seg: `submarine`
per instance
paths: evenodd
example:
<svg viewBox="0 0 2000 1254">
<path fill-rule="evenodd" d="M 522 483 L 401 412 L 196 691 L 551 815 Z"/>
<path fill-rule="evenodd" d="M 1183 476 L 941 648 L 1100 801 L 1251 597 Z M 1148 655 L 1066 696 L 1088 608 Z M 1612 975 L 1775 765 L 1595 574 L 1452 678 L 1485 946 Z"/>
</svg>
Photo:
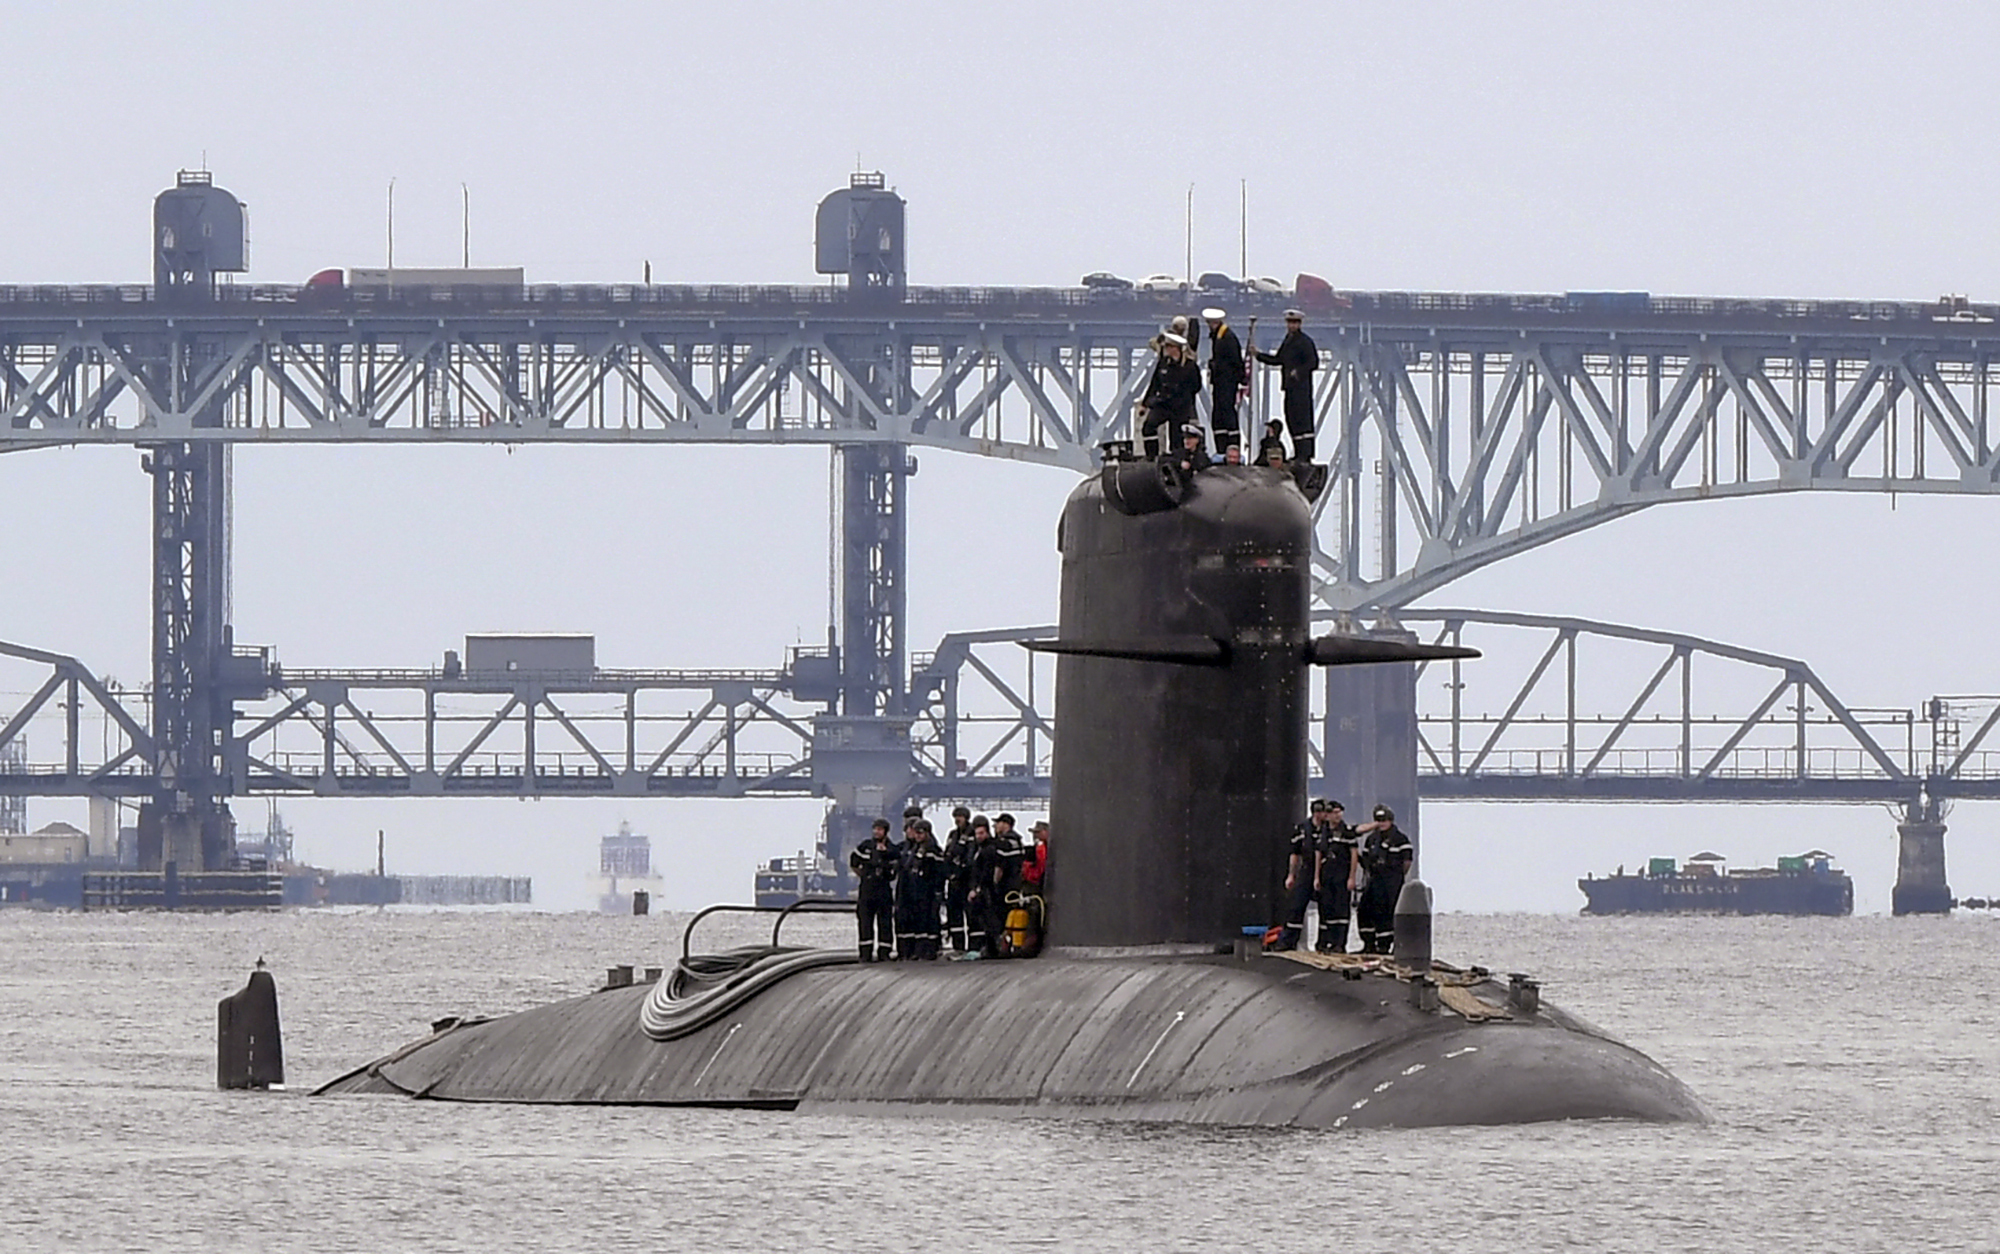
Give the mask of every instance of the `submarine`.
<svg viewBox="0 0 2000 1254">
<path fill-rule="evenodd" d="M 1058 839 L 1047 877 L 1044 949 L 1032 960 L 860 964 L 855 951 L 765 945 L 683 958 L 666 977 L 487 1019 L 439 1019 L 431 1033 L 322 1086 L 320 1094 L 379 1094 L 448 1101 L 729 1107 L 809 1112 L 926 1113 L 1338 1129 L 1509 1124 L 1572 1119 L 1705 1120 L 1694 1094 L 1651 1058 L 1542 999 L 1534 980 L 1429 961 L 1428 891 L 1411 884 L 1398 911 L 1398 953 L 1387 957 L 1264 951 L 1260 934 L 1282 915 L 1285 842 L 1306 806 L 1307 679 L 1312 667 L 1469 656 L 1471 650 L 1310 632 L 1311 497 L 1324 487 L 1324 467 L 1216 466 L 1190 474 L 1116 444 L 1068 497 L 1056 530 L 1062 565 L 1058 637 L 1027 645 L 1058 656 L 1051 817 Z"/>
</svg>

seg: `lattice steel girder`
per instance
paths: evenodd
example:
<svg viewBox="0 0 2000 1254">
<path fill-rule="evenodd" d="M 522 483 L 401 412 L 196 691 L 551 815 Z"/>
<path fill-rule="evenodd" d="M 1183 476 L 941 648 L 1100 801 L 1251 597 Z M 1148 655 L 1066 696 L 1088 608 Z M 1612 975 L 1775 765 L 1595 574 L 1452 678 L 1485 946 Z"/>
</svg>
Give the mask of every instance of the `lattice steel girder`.
<svg viewBox="0 0 2000 1254">
<path fill-rule="evenodd" d="M 936 447 L 1088 470 L 1099 441 L 1124 434 L 1153 362 L 1145 342 L 1168 317 L 1216 298 L 1194 294 L 1095 299 L 1071 292 L 912 289 L 905 305 L 854 308 L 821 289 L 536 288 L 509 310 L 430 298 L 315 309 L 297 289 L 224 290 L 215 312 L 176 311 L 150 303 L 145 289 L 0 289 L 0 450 L 51 444 L 226 440 L 257 442 L 881 443 Z M 1333 609 L 1402 606 L 1481 565 L 1655 503 L 1794 490 L 2000 493 L 2000 443 L 1991 430 L 1996 325 L 1989 307 L 1653 299 L 1645 311 L 1595 317 L 1560 297 L 1348 293 L 1345 307 L 1308 322 L 1323 352 L 1316 400 L 1332 488 L 1322 499 L 1318 595 Z M 1284 302 L 1226 298 L 1239 316 Z"/>
<path fill-rule="evenodd" d="M 315 671 L 287 673 L 275 698 L 248 714 L 241 738 L 248 755 L 251 791 L 322 795 L 778 795 L 810 793 L 810 723 L 781 694 L 786 677 L 776 672 L 601 672 L 577 676 Z"/>
<path fill-rule="evenodd" d="M 1144 343 L 1165 318 L 1210 297 L 1150 296 L 1104 302 L 1062 292 L 912 291 L 910 304 L 871 311 L 842 306 L 818 289 L 693 290 L 537 289 L 524 310 L 462 308 L 449 301 L 313 312 L 294 291 L 254 291 L 201 315 L 150 305 L 141 289 L 58 289 L 47 302 L 1 288 L 0 359 L 0 449 L 74 443 L 261 442 L 881 443 L 936 447 L 1088 470 L 1096 443 L 1125 433 L 1152 362 Z M 1561 298 L 1362 294 L 1308 325 L 1323 349 L 1317 411 L 1333 473 L 1322 506 L 1319 596 L 1334 609 L 1402 606 L 1481 565 L 1655 503 L 1801 490 L 1993 493 L 2000 490 L 2000 442 L 1991 430 L 1995 326 L 1984 306 L 1943 315 L 1930 306 L 1653 300 L 1654 312 L 1609 319 L 1565 313 Z"/>
<path fill-rule="evenodd" d="M 1685 636 L 1554 617 L 1457 610 L 1408 610 L 1401 621 L 1488 651 L 1472 665 L 1431 664 L 1419 675 L 1420 783 L 1424 796 L 1486 800 L 1843 801 L 2000 796 L 2000 755 L 1976 751 L 2000 713 L 1960 736 L 1972 699 L 1932 700 L 1924 713 L 1849 708 L 1803 662 Z M 281 675 L 278 694 L 253 707 L 237 740 L 250 748 L 238 792 L 324 795 L 498 796 L 553 795 L 739 796 L 813 794 L 811 706 L 785 696 L 786 674 L 774 671 L 599 671 L 587 676 L 292 670 Z M 1046 795 L 1052 685 L 1034 680 L 1034 658 L 1012 642 L 1051 634 L 1041 626 L 952 635 L 913 661 L 910 691 L 913 796 L 994 804 Z M 66 762 L 31 763 L 0 771 L 0 794 L 145 796 L 153 786 L 146 724 L 72 658 L 0 644 L 0 656 L 49 666 L 22 707 L 0 720 L 0 747 L 17 742 L 31 722 L 67 717 L 68 737 L 39 735 L 36 744 L 64 743 Z M 1310 775 L 1324 780 L 1325 745 L 1310 743 Z M 77 709 L 106 724 L 78 736 Z M 111 746 L 100 764 L 88 750 L 101 738 Z"/>
<path fill-rule="evenodd" d="M 911 736 L 918 777 L 917 794 L 930 799 L 984 800 L 1018 780 L 1024 787 L 1040 779 L 1042 792 L 1029 795 L 1046 796 L 1046 771 L 1054 736 L 1052 714 L 1043 708 L 1052 702 L 1054 658 L 1020 649 L 1018 641 L 1053 637 L 1057 629 L 1051 625 L 948 634 L 933 652 L 913 659 L 910 699 L 914 719 Z M 1002 783 L 989 786 L 992 771 L 1000 771 Z"/>
<path fill-rule="evenodd" d="M 0 448 L 56 444 L 218 440 L 251 442 L 458 441 L 493 443 L 903 443 L 1088 469 L 1096 443 L 1122 430 L 1150 371 L 1149 322 L 1105 327 L 1018 321 L 816 320 L 762 317 L 654 319 L 574 316 L 542 318 L 164 319 L 170 325 L 78 322 L 37 332 L 0 321 Z M 195 363 L 187 383 L 168 388 L 137 363 L 168 358 Z M 198 427 L 193 416 L 219 400 L 226 408 L 222 427 Z"/>
<path fill-rule="evenodd" d="M 52 708 L 61 728 L 60 757 L 37 768 L 24 751 L 8 756 L 9 770 L 0 771 L 0 791 L 15 795 L 150 795 L 155 748 L 144 711 L 130 712 L 115 692 L 74 657 L 0 641 L 0 656 L 47 668 L 46 676 L 21 705 L 0 721 L 0 750 L 20 749 L 27 726 Z M 97 734 L 86 737 L 82 727 L 86 710 L 92 711 Z"/>
<path fill-rule="evenodd" d="M 1333 608 L 1401 607 L 1479 566 L 1656 503 L 1805 490 L 2000 494 L 2000 447 L 1987 422 L 1994 394 L 1993 339 L 1893 336 L 1869 330 L 1840 335 L 1714 335 L 1696 326 L 1680 332 L 1518 330 L 1506 336 L 1433 328 L 1423 335 L 1347 326 L 1321 341 L 1328 363 L 1317 398 L 1335 459 L 1322 536 L 1320 597 Z"/>
<path fill-rule="evenodd" d="M 153 764 L 162 804 L 203 806 L 229 794 L 235 746 L 231 735 L 230 702 L 222 687 L 228 646 L 226 477 L 228 473 L 228 448 L 214 443 L 150 445 L 145 464 L 153 480 L 152 537 Z"/>
<path fill-rule="evenodd" d="M 1419 765 L 1425 795 L 1588 799 L 1788 796 L 1909 798 L 1926 787 L 1925 766 L 1918 758 L 1913 711 L 1851 710 L 1804 662 L 1688 636 L 1561 617 L 1443 609 L 1413 609 L 1398 616 L 1405 625 L 1435 624 L 1435 638 L 1457 642 L 1472 627 L 1486 656 L 1471 664 L 1438 663 L 1419 668 Z"/>
<path fill-rule="evenodd" d="M 1546 776 L 1484 776 L 1473 779 L 1419 772 L 1420 788 L 1425 801 L 1636 803 L 1742 804 L 1747 803 L 1798 804 L 1887 804 L 1908 802 L 1913 795 L 1884 781 L 1858 779 L 1796 780 L 1725 777 L 1684 780 L 1639 777 L 1570 779 Z"/>
</svg>

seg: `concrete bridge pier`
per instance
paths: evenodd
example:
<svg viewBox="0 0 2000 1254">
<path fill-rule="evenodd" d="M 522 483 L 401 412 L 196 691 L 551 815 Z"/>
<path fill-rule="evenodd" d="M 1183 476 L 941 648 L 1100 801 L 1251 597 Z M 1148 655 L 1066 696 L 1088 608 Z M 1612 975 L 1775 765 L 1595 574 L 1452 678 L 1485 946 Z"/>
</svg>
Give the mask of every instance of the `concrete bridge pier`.
<svg viewBox="0 0 2000 1254">
<path fill-rule="evenodd" d="M 1386 804 L 1394 811 L 1398 827 L 1411 837 L 1421 859 L 1422 842 L 1417 811 L 1418 729 L 1416 698 L 1416 666 L 1410 662 L 1325 668 L 1325 707 L 1322 740 L 1326 753 L 1324 771 L 1331 797 L 1344 805 L 1348 823 L 1358 826 L 1369 821 L 1375 804 Z M 1416 643 L 1415 634 L 1399 627 L 1378 627 L 1356 633 L 1369 638 Z"/>
<path fill-rule="evenodd" d="M 1907 807 L 1905 820 L 1897 828 L 1899 840 L 1898 873 L 1892 896 L 1893 915 L 1950 913 L 1953 900 L 1947 880 L 1944 841 L 1946 826 L 1938 816 L 1936 802 L 1918 800 Z"/>
</svg>

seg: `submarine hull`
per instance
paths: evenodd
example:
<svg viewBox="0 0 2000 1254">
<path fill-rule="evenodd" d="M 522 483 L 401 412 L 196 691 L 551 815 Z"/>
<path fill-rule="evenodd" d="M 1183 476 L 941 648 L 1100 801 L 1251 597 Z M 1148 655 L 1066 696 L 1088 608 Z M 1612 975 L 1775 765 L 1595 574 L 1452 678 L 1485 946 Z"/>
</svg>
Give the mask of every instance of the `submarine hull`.
<svg viewBox="0 0 2000 1254">
<path fill-rule="evenodd" d="M 798 973 L 684 1037 L 656 1042 L 640 1026 L 652 985 L 618 988 L 492 1020 L 455 1025 L 324 1086 L 327 1093 L 382 1093 L 454 1101 L 735 1107 L 819 1111 L 950 1110 L 961 1113 L 1337 1128 L 1497 1124 L 1588 1118 L 1687 1121 L 1705 1118 L 1686 1088 L 1651 1060 L 1555 1008 L 1508 1009 L 1504 989 L 1485 979 L 1462 989 L 1474 1013 L 1512 1016 L 1484 1021 L 1411 1003 L 1408 983 L 1375 970 L 1358 977 L 1270 955 L 832 967 Z"/>
</svg>

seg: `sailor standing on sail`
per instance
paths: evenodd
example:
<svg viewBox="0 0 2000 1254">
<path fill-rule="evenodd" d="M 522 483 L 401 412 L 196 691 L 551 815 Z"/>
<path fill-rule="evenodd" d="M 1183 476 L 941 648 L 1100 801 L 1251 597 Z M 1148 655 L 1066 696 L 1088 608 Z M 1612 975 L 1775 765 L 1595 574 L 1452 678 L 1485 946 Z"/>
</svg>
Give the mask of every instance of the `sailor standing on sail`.
<svg viewBox="0 0 2000 1254">
<path fill-rule="evenodd" d="M 1261 362 L 1280 367 L 1284 415 L 1291 439 L 1293 458 L 1308 463 L 1313 460 L 1315 449 L 1312 408 L 1313 376 L 1320 363 L 1315 342 L 1302 331 L 1302 311 L 1292 309 L 1285 312 L 1286 334 L 1275 352 L 1257 352 L 1256 357 Z"/>
<path fill-rule="evenodd" d="M 1247 370 L 1242 345 L 1234 330 L 1226 324 L 1226 311 L 1218 307 L 1207 307 L 1201 313 L 1207 325 L 1210 343 L 1209 372 L 1211 406 L 1210 423 L 1218 448 L 1224 451 L 1239 444 L 1241 438 L 1237 414 L 1239 399 L 1247 381 Z"/>
<path fill-rule="evenodd" d="M 850 853 L 850 865 L 857 882 L 856 899 L 860 960 L 864 962 L 888 961 L 891 957 L 894 931 L 894 884 L 899 865 L 898 849 L 889 841 L 890 825 L 886 819 L 876 819 L 870 839 Z"/>
<path fill-rule="evenodd" d="M 1145 457 L 1155 459 L 1178 454 L 1181 443 L 1181 430 L 1196 423 L 1196 400 L 1201 387 L 1201 375 L 1186 336 L 1170 331 L 1156 338 L 1160 345 L 1160 354 L 1141 404 L 1140 432 Z"/>
</svg>

